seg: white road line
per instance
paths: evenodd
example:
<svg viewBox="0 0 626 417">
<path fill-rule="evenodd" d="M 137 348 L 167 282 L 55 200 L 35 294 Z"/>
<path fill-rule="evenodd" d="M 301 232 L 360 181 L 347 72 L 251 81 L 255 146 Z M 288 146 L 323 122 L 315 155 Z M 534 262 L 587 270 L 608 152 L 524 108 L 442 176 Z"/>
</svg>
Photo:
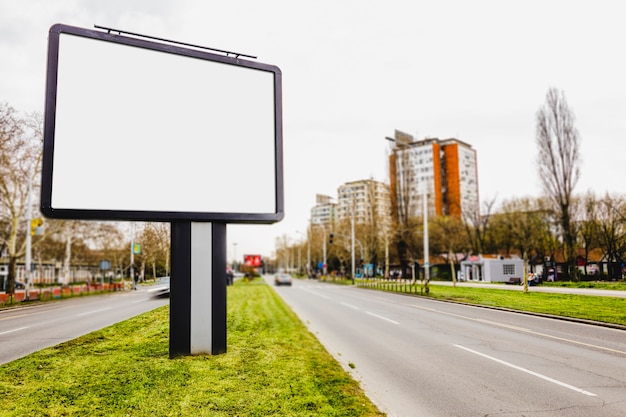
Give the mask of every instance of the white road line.
<svg viewBox="0 0 626 417">
<path fill-rule="evenodd" d="M 306 289 L 303 289 L 304 291 L 312 294 L 317 296 L 328 300 L 332 300 L 332 298 L 318 293 L 317 292 Z"/>
<path fill-rule="evenodd" d="M 527 369 L 510 363 L 493 357 L 476 351 L 466 347 L 460 345 L 454 344 L 455 347 L 462 349 L 466 351 L 491 360 L 501 364 L 526 373 L 563 387 L 588 396 L 596 396 L 596 394 L 586 391 L 582 389 L 557 380 L 552 378 Z"/>
<path fill-rule="evenodd" d="M 462 315 L 447 312 L 431 308 L 419 306 L 405 303 L 404 305 L 417 309 L 434 312 L 450 316 L 504 328 L 548 338 L 595 349 L 619 354 L 626 355 L 625 351 L 610 348 L 603 346 L 591 344 L 571 339 L 564 338 L 531 330 L 526 328 L 520 327 L 485 319 L 480 319 Z"/>
<path fill-rule="evenodd" d="M 388 318 L 384 317 L 374 313 L 368 312 L 365 313 L 367 314 L 378 318 L 392 323 L 395 324 L 399 325 L 399 322 L 397 322 Z"/>
<path fill-rule="evenodd" d="M 18 328 L 2 332 L 0 332 L 0 335 L 3 335 L 18 331 L 23 330 L 29 328 L 27 327 L 20 327 L 22 328 Z"/>
<path fill-rule="evenodd" d="M 340 303 L 340 304 L 353 309 L 356 310 L 360 310 L 360 308 L 356 306 L 343 302 Z"/>
<path fill-rule="evenodd" d="M 76 315 L 76 317 L 80 317 L 84 316 L 98 313 L 109 310 L 112 308 L 110 307 L 106 307 L 108 308 L 104 308 L 87 312 Z"/>
</svg>

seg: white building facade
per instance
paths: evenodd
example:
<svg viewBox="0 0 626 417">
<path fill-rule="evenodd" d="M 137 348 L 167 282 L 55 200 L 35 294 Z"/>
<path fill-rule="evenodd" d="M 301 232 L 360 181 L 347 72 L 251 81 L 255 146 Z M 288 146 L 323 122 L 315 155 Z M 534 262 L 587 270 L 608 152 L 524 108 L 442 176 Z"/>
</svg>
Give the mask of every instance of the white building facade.
<svg viewBox="0 0 626 417">
<path fill-rule="evenodd" d="M 390 198 L 389 185 L 372 179 L 366 179 L 345 183 L 338 188 L 337 218 L 339 221 L 354 218 L 356 224 L 375 224 L 382 229 L 388 228 L 390 224 L 391 202 Z"/>
</svg>

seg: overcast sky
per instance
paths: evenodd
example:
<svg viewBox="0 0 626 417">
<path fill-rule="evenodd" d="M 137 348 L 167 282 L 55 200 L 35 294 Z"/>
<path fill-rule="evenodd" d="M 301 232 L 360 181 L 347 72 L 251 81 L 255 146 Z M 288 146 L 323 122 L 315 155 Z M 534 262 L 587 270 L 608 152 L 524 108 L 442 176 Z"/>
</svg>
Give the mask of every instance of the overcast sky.
<svg viewBox="0 0 626 417">
<path fill-rule="evenodd" d="M 268 0 L 213 1 L 205 0 L 0 0 L 0 100 L 25 113 L 43 112 L 47 34 L 51 24 L 62 23 L 92 29 L 94 24 L 258 56 L 259 61 L 280 67 L 283 74 L 285 202 L 286 218 L 276 225 L 228 225 L 228 258 L 246 253 L 273 254 L 276 237 L 286 235 L 294 242 L 304 238 L 311 208 L 318 193 L 336 196 L 337 187 L 345 182 L 369 178 L 388 182 L 387 137 L 399 129 L 418 137 L 454 137 L 472 145 L 477 150 L 481 201 L 541 195 L 536 166 L 535 117 L 550 86 L 564 91 L 582 139 L 582 176 L 576 191 L 623 193 L 626 176 L 626 69 L 624 9 L 620 1 L 493 1 L 479 0 L 421 1 L 417 0 L 355 1 L 328 0 L 306 1 Z M 252 183 L 255 173 L 232 158 L 232 175 L 249 175 Z"/>
</svg>

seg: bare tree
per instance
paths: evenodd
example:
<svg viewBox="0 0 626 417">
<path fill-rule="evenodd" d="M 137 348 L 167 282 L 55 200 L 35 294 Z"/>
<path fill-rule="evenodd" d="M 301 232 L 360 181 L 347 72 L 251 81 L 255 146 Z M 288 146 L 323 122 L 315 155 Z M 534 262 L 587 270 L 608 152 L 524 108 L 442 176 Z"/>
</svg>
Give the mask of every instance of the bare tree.
<svg viewBox="0 0 626 417">
<path fill-rule="evenodd" d="M 158 271 L 162 271 L 165 275 L 169 275 L 170 257 L 170 223 L 164 223 L 150 222 L 145 224 L 140 234 L 139 239 L 142 245 L 142 253 L 140 257 L 143 268 L 150 266 L 152 270 L 152 275 L 155 279 L 158 275 Z"/>
<path fill-rule="evenodd" d="M 463 221 L 465 226 L 465 230 L 471 246 L 471 251 L 475 254 L 480 254 L 492 249 L 489 244 L 490 238 L 490 224 L 491 214 L 496 201 L 495 196 L 490 200 L 488 200 L 483 203 L 483 208 L 480 212 L 477 207 L 466 211 L 463 216 Z"/>
<path fill-rule="evenodd" d="M 41 142 L 43 133 L 41 129 L 40 116 L 36 115 L 25 117 L 18 115 L 16 111 L 5 103 L 0 103 L 0 223 L 3 227 L 0 236 L 0 243 L 2 247 L 8 254 L 9 261 L 7 289 L 7 293 L 14 294 L 18 258 L 23 257 L 26 251 L 25 235 L 30 232 L 30 225 L 25 224 L 27 210 L 29 199 L 29 183 L 35 189 L 38 176 L 42 150 Z"/>
<path fill-rule="evenodd" d="M 599 245 L 599 234 L 600 230 L 598 216 L 598 212 L 597 208 L 600 203 L 593 192 L 589 191 L 586 195 L 582 197 L 580 204 L 581 218 L 579 231 L 581 242 L 583 246 L 585 254 L 584 274 L 588 275 L 588 270 L 587 266 L 589 255 L 591 250 Z"/>
<path fill-rule="evenodd" d="M 551 87 L 547 92 L 545 104 L 537 111 L 536 141 L 538 148 L 538 169 L 544 192 L 553 206 L 558 217 L 563 241 L 565 258 L 567 260 L 570 278 L 576 278 L 575 263 L 575 253 L 576 235 L 575 224 L 572 220 L 572 205 L 573 191 L 580 177 L 580 138 L 579 133 L 575 126 L 575 115 L 568 105 L 563 92 Z"/>
<path fill-rule="evenodd" d="M 438 245 L 441 253 L 446 253 L 447 259 L 451 269 L 451 277 L 455 288 L 457 281 L 456 272 L 458 261 L 456 254 L 460 252 L 466 256 L 470 246 L 468 237 L 464 232 L 464 226 L 461 220 L 454 216 L 439 216 L 431 220 L 432 227 L 429 227 L 431 243 L 436 250 Z"/>
<path fill-rule="evenodd" d="M 607 193 L 603 199 L 599 201 L 596 210 L 599 233 L 598 234 L 600 245 L 604 252 L 603 260 L 607 263 L 608 269 L 608 274 L 611 279 L 620 279 L 622 276 L 622 267 L 623 259 L 621 255 L 626 251 L 626 215 L 626 197 L 620 195 L 616 196 L 612 196 Z"/>
<path fill-rule="evenodd" d="M 524 261 L 524 270 L 523 277 L 524 291 L 528 292 L 528 263 L 534 264 L 534 260 L 539 256 L 543 256 L 544 249 L 543 244 L 549 234 L 549 222 L 546 220 L 549 214 L 544 208 L 540 199 L 523 198 L 506 201 L 503 205 L 502 212 L 498 217 L 498 221 L 506 231 L 507 240 L 514 248 L 518 250 Z"/>
<path fill-rule="evenodd" d="M 394 138 L 387 138 L 394 143 L 389 158 L 391 211 L 391 229 L 395 231 L 394 238 L 401 269 L 404 275 L 409 269 L 409 263 L 413 264 L 417 258 L 419 250 L 422 246 L 416 234 L 418 221 L 415 217 L 415 213 L 419 211 L 420 196 L 415 188 L 417 179 L 410 159 L 410 143 L 413 139 L 412 136 L 396 130 Z"/>
</svg>

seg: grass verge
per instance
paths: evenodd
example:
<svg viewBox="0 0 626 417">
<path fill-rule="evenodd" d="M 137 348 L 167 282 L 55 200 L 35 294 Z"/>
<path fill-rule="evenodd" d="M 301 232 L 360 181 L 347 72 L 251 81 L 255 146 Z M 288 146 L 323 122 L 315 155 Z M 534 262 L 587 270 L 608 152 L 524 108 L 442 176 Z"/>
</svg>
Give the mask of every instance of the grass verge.
<svg viewBox="0 0 626 417">
<path fill-rule="evenodd" d="M 239 283 L 228 289 L 228 353 L 216 356 L 194 356 L 169 359 L 169 308 L 164 307 L 60 345 L 33 354 L 0 367 L 0 416 L 306 416 L 384 416 L 365 395 L 359 386 L 339 365 L 267 284 L 257 281 L 249 284 Z"/>
<path fill-rule="evenodd" d="M 545 314 L 623 325 L 626 325 L 626 298 L 610 297 L 535 292 L 531 291 L 527 292 L 488 288 L 464 287 L 460 286 L 454 287 L 434 285 L 430 285 L 430 291 L 427 297 L 452 301 Z M 380 290 L 419 295 L 423 295 L 421 286 L 419 282 L 414 285 L 382 281 L 369 288 Z"/>
</svg>

